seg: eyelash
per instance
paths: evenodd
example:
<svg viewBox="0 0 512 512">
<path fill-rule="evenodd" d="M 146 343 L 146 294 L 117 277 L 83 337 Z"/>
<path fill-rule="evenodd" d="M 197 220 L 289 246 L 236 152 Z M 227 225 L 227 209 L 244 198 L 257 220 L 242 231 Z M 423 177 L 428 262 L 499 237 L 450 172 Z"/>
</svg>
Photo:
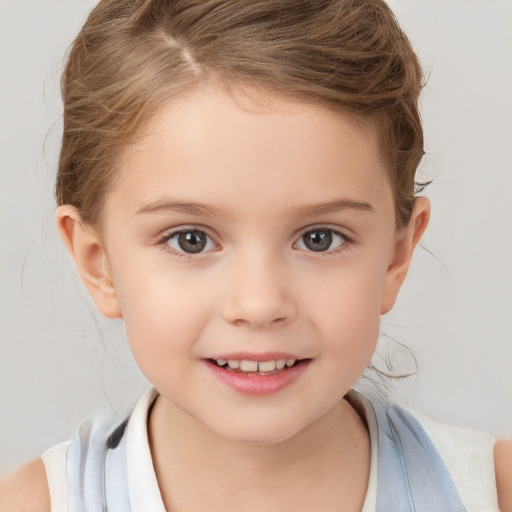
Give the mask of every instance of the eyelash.
<svg viewBox="0 0 512 512">
<path fill-rule="evenodd" d="M 188 253 L 184 251 L 180 251 L 173 248 L 169 246 L 169 241 L 178 236 L 182 234 L 193 233 L 201 233 L 205 235 L 208 239 L 210 241 L 217 245 L 214 241 L 212 236 L 210 236 L 205 228 L 201 226 L 187 226 L 187 227 L 165 233 L 157 242 L 157 245 L 161 246 L 165 252 L 172 255 L 173 257 L 190 259 L 197 255 L 204 254 L 203 250 L 197 253 Z"/>
<path fill-rule="evenodd" d="M 308 233 L 328 232 L 332 235 L 340 237 L 343 240 L 339 246 L 325 251 L 315 251 L 311 249 L 301 249 L 313 255 L 321 255 L 326 257 L 344 252 L 350 249 L 354 242 L 355 241 L 344 232 L 329 226 L 321 225 L 317 226 L 308 227 L 302 231 L 293 246 L 296 247 L 301 241 L 304 245 L 304 238 Z"/>
<path fill-rule="evenodd" d="M 206 243 L 209 241 L 218 246 L 212 237 L 204 227 L 200 226 L 187 226 L 187 227 L 165 233 L 162 237 L 158 239 L 157 244 L 174 257 L 181 258 L 191 259 L 211 251 L 211 249 L 208 251 L 201 250 L 196 253 L 177 250 L 169 246 L 169 241 L 182 234 L 193 233 L 203 233 L 208 239 Z M 292 247 L 297 249 L 297 245 L 303 241 L 305 236 L 310 233 L 321 232 L 328 232 L 335 236 L 341 237 L 343 241 L 338 247 L 324 251 L 315 251 L 311 249 L 299 249 L 309 253 L 327 256 L 344 252 L 350 249 L 354 242 L 353 239 L 341 231 L 332 227 L 319 225 L 305 228 L 297 238 Z"/>
</svg>

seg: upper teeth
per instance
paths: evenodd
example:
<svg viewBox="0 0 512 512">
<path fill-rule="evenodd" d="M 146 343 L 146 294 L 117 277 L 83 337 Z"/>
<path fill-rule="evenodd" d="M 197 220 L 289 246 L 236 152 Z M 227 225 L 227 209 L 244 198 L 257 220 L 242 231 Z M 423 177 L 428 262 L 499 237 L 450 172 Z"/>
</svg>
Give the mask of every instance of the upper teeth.
<svg viewBox="0 0 512 512">
<path fill-rule="evenodd" d="M 281 371 L 285 366 L 290 367 L 294 365 L 297 359 L 284 359 L 265 361 L 260 362 L 249 360 L 233 360 L 217 359 L 216 361 L 219 366 L 223 366 L 227 363 L 231 369 L 239 369 L 245 372 L 270 372 L 277 369 Z"/>
</svg>

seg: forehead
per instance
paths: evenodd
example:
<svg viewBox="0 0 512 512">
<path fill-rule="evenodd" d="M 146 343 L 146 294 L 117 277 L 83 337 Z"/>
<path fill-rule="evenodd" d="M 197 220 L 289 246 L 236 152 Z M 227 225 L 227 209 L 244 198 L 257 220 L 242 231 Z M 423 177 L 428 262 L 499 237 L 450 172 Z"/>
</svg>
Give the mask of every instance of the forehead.
<svg viewBox="0 0 512 512">
<path fill-rule="evenodd" d="M 354 200 L 383 202 L 392 207 L 392 196 L 384 160 L 380 153 L 374 130 L 369 123 L 356 123 L 347 115 L 317 106 L 294 101 L 260 90 L 236 94 L 229 94 L 212 87 L 201 89 L 161 107 L 145 127 L 136 143 L 128 147 L 122 155 L 117 183 L 111 194 L 113 200 L 122 194 L 124 204 L 132 201 L 134 208 L 137 203 L 157 200 L 166 195 L 195 200 L 271 207 L 275 213 L 277 206 L 288 207 L 305 202 L 325 201 L 329 197 L 349 195 Z"/>
</svg>

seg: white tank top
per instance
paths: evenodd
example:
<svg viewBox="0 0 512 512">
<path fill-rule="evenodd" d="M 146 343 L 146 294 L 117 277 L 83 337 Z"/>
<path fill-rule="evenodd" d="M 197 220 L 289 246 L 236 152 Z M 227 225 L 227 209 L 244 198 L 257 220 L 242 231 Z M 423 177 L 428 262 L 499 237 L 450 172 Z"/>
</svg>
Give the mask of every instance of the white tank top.
<svg viewBox="0 0 512 512">
<path fill-rule="evenodd" d="M 462 510 L 478 512 L 499 512 L 494 469 L 493 449 L 495 440 L 487 434 L 445 425 L 399 407 L 373 403 L 352 390 L 346 397 L 363 417 L 369 431 L 371 450 L 370 477 L 363 512 L 385 511 L 398 512 L 409 510 L 434 512 Z M 153 388 L 143 395 L 130 416 L 129 421 L 114 429 L 109 425 L 97 421 L 84 423 L 75 439 L 58 445 L 45 452 L 42 456 L 46 469 L 53 512 L 165 512 L 154 469 L 148 440 L 147 425 L 148 413 L 158 394 Z M 423 457 L 424 445 L 429 446 L 428 455 L 430 467 L 419 467 L 416 462 Z M 410 432 L 414 443 L 419 440 L 420 452 L 407 447 Z M 398 480 L 405 480 L 403 488 L 389 489 Z M 433 471 L 437 474 L 430 485 L 428 473 Z"/>
</svg>

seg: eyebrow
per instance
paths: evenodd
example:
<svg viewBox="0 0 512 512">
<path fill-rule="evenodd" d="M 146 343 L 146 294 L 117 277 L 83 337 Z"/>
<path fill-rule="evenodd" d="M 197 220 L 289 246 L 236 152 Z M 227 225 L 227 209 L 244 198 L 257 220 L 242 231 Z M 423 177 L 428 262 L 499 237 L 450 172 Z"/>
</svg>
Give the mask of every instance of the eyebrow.
<svg viewBox="0 0 512 512">
<path fill-rule="evenodd" d="M 137 211 L 137 215 L 142 214 L 147 214 L 163 212 L 172 212 L 185 213 L 193 215 L 214 216 L 220 216 L 221 212 L 217 207 L 203 203 L 164 199 L 147 203 Z"/>
<path fill-rule="evenodd" d="M 164 212 L 174 212 L 213 217 L 228 216 L 224 211 L 212 205 L 198 202 L 191 202 L 175 200 L 162 199 L 147 203 L 138 210 L 136 214 L 148 214 Z M 296 215 L 303 216 L 308 216 L 318 214 L 323 214 L 346 210 L 357 210 L 361 211 L 374 212 L 373 206 L 369 202 L 346 199 L 336 199 L 326 202 L 301 206 L 297 208 L 292 208 L 291 212 Z"/>
<path fill-rule="evenodd" d="M 348 199 L 337 199 L 330 201 L 321 203 L 302 206 L 293 211 L 302 216 L 304 216 L 329 213 L 346 210 L 355 210 L 371 212 L 375 211 L 372 205 L 368 202 Z"/>
</svg>

